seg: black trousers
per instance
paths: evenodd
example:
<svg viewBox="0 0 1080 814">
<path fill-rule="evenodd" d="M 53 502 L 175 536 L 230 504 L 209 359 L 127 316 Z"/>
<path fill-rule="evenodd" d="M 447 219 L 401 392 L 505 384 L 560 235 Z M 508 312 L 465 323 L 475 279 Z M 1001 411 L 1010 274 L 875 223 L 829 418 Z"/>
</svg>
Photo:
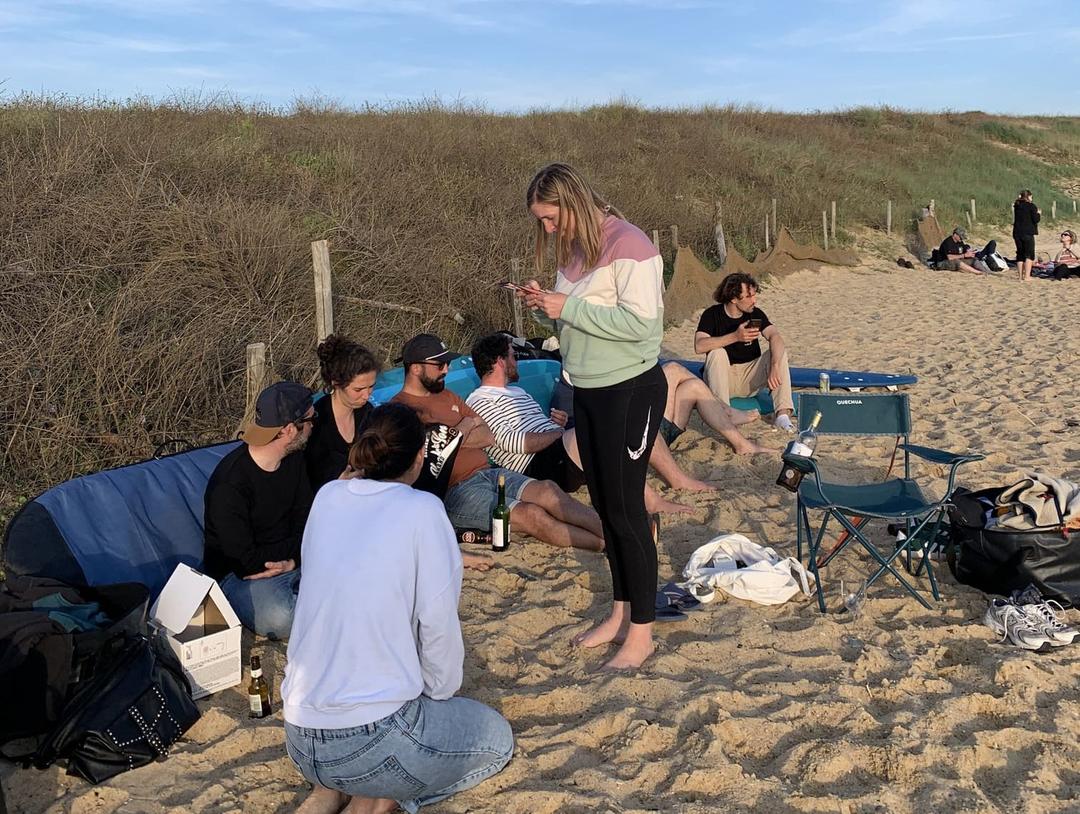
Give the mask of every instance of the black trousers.
<svg viewBox="0 0 1080 814">
<path fill-rule="evenodd" d="M 631 623 L 644 624 L 654 622 L 657 579 L 657 554 L 650 530 L 644 502 L 644 489 L 649 459 L 663 414 L 667 393 L 666 379 L 658 366 L 624 382 L 601 388 L 575 387 L 573 403 L 578 444 L 590 497 L 603 525 L 605 550 L 612 576 L 614 601 L 629 601 Z"/>
</svg>

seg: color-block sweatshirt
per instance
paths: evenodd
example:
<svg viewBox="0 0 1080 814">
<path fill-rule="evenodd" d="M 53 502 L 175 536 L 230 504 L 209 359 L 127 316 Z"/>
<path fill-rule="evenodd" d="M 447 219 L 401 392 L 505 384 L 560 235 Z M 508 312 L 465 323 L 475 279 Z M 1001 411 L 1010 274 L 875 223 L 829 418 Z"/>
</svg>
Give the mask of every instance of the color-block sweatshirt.
<svg viewBox="0 0 1080 814">
<path fill-rule="evenodd" d="M 584 258 L 579 256 L 566 267 L 558 270 L 554 291 L 568 296 L 557 324 L 564 371 L 573 386 L 589 388 L 611 386 L 639 375 L 656 366 L 663 334 L 663 261 L 652 242 L 641 230 L 627 221 L 608 215 L 602 225 L 601 253 L 595 268 L 584 268 Z M 536 318 L 549 325 L 553 323 L 538 313 Z"/>
</svg>

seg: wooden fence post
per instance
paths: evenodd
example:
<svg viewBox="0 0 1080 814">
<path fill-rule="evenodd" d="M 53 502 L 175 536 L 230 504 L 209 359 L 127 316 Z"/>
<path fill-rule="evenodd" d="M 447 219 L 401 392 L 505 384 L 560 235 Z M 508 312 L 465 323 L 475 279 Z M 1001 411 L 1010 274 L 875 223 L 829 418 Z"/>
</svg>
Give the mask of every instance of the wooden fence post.
<svg viewBox="0 0 1080 814">
<path fill-rule="evenodd" d="M 312 242 L 311 247 L 314 272 L 315 308 L 317 343 L 321 341 L 334 332 L 334 319 L 333 314 L 331 269 L 328 244 L 326 240 Z"/>
<path fill-rule="evenodd" d="M 660 247 L 659 230 L 653 228 L 652 233 L 652 241 L 655 248 L 659 253 Z"/>
<path fill-rule="evenodd" d="M 892 217 L 892 200 L 887 201 L 886 220 L 886 231 L 887 235 L 891 235 Z"/>
<path fill-rule="evenodd" d="M 928 208 L 930 217 L 936 217 L 935 204 L 935 199 L 930 199 Z"/>
<path fill-rule="evenodd" d="M 778 235 L 777 208 L 777 198 L 772 198 L 772 232 L 774 240 Z"/>
<path fill-rule="evenodd" d="M 970 198 L 970 216 L 972 222 L 977 222 L 976 205 L 975 198 Z"/>
<path fill-rule="evenodd" d="M 767 211 L 764 218 L 764 228 L 765 248 L 767 252 L 770 248 L 770 238 L 769 219 L 769 215 Z"/>
<path fill-rule="evenodd" d="M 1052 211 L 1051 215 L 1052 219 L 1056 220 L 1056 200 L 1055 200 L 1053 201 L 1052 202 Z"/>
<path fill-rule="evenodd" d="M 266 385 L 267 369 L 266 359 L 267 351 L 267 345 L 263 342 L 256 342 L 246 345 L 246 392 L 244 422 L 248 421 L 253 415 L 256 401 L 259 395 Z"/>
<path fill-rule="evenodd" d="M 824 210 L 822 212 L 822 222 L 823 234 L 824 248 L 827 252 L 829 246 L 828 215 L 828 211 Z"/>
<path fill-rule="evenodd" d="M 673 260 L 677 253 L 679 246 L 679 230 L 678 226 L 674 224 L 670 226 L 672 241 L 672 254 Z"/>
<path fill-rule="evenodd" d="M 969 229 L 973 226 L 973 222 L 972 216 L 970 211 L 965 210 L 965 214 Z"/>
<path fill-rule="evenodd" d="M 836 222 L 837 218 L 836 213 L 836 201 L 831 201 L 831 226 L 830 237 L 835 243 L 836 237 Z"/>
<path fill-rule="evenodd" d="M 721 210 L 719 200 L 716 203 L 716 211 L 713 218 L 715 222 L 713 229 L 713 236 L 716 240 L 716 259 L 722 268 L 728 259 L 728 243 L 724 235 L 724 223 L 720 219 Z"/>
<path fill-rule="evenodd" d="M 523 320 L 521 303 L 515 292 L 509 290 L 508 294 L 511 299 L 515 337 L 524 337 L 523 328 Z M 514 257 L 511 261 L 511 281 L 517 284 L 521 284 L 521 260 Z"/>
</svg>

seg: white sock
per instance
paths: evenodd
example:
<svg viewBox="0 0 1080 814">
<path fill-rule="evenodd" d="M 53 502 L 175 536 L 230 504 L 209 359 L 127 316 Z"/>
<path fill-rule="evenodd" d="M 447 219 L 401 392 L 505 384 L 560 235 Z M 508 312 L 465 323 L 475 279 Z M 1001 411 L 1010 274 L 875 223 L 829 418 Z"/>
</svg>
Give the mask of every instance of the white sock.
<svg viewBox="0 0 1080 814">
<path fill-rule="evenodd" d="M 776 416 L 774 423 L 775 426 L 781 429 L 792 433 L 795 429 L 787 413 L 781 413 Z"/>
</svg>

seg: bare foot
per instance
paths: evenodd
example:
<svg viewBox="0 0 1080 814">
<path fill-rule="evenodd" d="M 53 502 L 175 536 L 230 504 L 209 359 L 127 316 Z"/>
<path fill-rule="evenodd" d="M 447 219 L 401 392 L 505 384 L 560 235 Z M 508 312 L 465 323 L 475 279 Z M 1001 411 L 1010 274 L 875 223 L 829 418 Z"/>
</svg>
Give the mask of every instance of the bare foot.
<svg viewBox="0 0 1080 814">
<path fill-rule="evenodd" d="M 462 553 L 462 561 L 463 567 L 469 569 L 481 572 L 485 572 L 491 569 L 494 564 L 491 558 L 467 553 Z"/>
<path fill-rule="evenodd" d="M 745 411 L 732 408 L 730 411 L 730 417 L 733 424 L 740 426 L 744 424 L 751 423 L 759 419 L 760 415 L 758 411 L 754 410 Z"/>
<path fill-rule="evenodd" d="M 622 644 L 625 640 L 629 625 L 628 619 L 624 621 L 608 616 L 599 625 L 573 637 L 572 642 L 579 646 L 589 648 L 601 646 L 612 642 Z"/>
<path fill-rule="evenodd" d="M 342 792 L 326 788 L 320 785 L 315 785 L 312 791 L 297 810 L 297 814 L 339 814 L 348 803 L 350 798 Z"/>
<path fill-rule="evenodd" d="M 751 455 L 761 453 L 774 454 L 778 451 L 755 443 L 751 441 L 747 440 L 745 444 L 741 444 L 734 448 L 735 455 Z"/>
<path fill-rule="evenodd" d="M 343 810 L 342 814 L 386 814 L 398 810 L 398 805 L 395 800 L 386 798 L 376 798 L 352 797 L 347 807 Z"/>
<path fill-rule="evenodd" d="M 701 492 L 716 491 L 717 487 L 700 480 L 687 476 L 685 478 L 674 480 L 669 484 L 671 488 L 681 490 L 695 492 Z"/>
<path fill-rule="evenodd" d="M 617 652 L 601 669 L 605 671 L 635 671 L 655 652 L 655 647 L 650 637 L 647 641 L 641 642 L 625 641 Z"/>
<path fill-rule="evenodd" d="M 649 495 L 646 499 L 646 509 L 650 514 L 660 512 L 660 513 L 687 514 L 694 512 L 693 507 L 663 498 L 657 494 L 655 497 Z"/>
</svg>

